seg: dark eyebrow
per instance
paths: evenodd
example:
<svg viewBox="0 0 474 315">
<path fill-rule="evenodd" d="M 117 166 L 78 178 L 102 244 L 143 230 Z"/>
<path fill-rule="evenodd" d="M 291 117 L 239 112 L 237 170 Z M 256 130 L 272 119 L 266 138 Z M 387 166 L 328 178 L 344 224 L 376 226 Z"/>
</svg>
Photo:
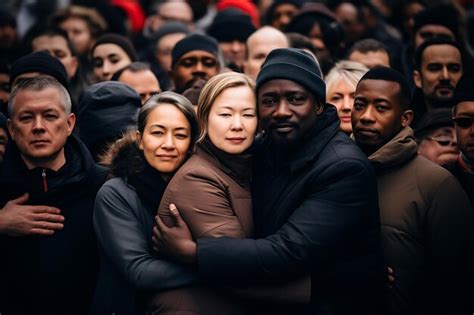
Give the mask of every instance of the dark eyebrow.
<svg viewBox="0 0 474 315">
<path fill-rule="evenodd" d="M 158 127 L 163 129 L 167 129 L 168 128 L 162 125 L 156 124 L 149 126 L 152 127 Z M 188 128 L 184 127 L 179 127 L 177 128 L 172 129 L 174 130 L 188 130 Z"/>
</svg>

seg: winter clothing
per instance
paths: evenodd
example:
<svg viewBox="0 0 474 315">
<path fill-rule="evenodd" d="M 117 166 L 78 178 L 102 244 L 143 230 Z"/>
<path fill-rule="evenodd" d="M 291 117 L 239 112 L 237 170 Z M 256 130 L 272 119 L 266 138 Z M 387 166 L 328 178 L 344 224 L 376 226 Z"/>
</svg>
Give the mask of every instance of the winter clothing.
<svg viewBox="0 0 474 315">
<path fill-rule="evenodd" d="M 463 278 L 469 279 L 469 269 L 472 269 L 472 248 L 474 248 L 474 212 L 466 195 L 454 177 L 441 167 L 422 157 L 417 155 L 417 147 L 411 127 L 405 127 L 393 139 L 371 155 L 369 159 L 375 168 L 377 174 L 384 254 L 387 266 L 393 268 L 395 281 L 390 292 L 391 314 L 463 314 L 468 309 L 462 309 L 466 304 L 465 296 L 469 291 Z"/>
<path fill-rule="evenodd" d="M 178 42 L 175 46 L 172 51 L 172 69 L 174 67 L 181 57 L 189 52 L 198 50 L 199 51 L 204 51 L 213 54 L 217 59 L 219 50 L 217 41 L 213 38 L 209 36 L 205 35 L 197 34 L 190 34 Z"/>
<path fill-rule="evenodd" d="M 461 155 L 459 155 L 457 161 L 455 161 L 443 166 L 453 174 L 460 183 L 463 188 L 467 194 L 471 202 L 471 204 L 474 208 L 474 168 L 470 165 L 463 161 Z"/>
<path fill-rule="evenodd" d="M 447 108 L 439 108 L 426 113 L 420 120 L 417 125 L 415 132 L 416 139 L 421 140 L 423 139 L 436 129 L 444 127 L 455 127 L 452 118 L 452 111 Z"/>
<path fill-rule="evenodd" d="M 174 203 L 180 211 L 181 215 L 190 229 L 194 239 L 205 237 L 220 237 L 224 236 L 242 238 L 253 236 L 253 229 L 252 206 L 249 183 L 250 175 L 249 157 L 225 154 L 225 158 L 216 154 L 217 150 L 223 153 L 207 140 L 205 144 L 199 144 L 195 153 L 178 171 L 171 180 L 163 196 L 158 213 L 165 218 L 169 216 L 169 204 Z M 239 179 L 239 174 L 245 174 L 246 179 Z M 247 183 L 238 183 L 242 180 Z M 232 159 L 235 163 L 231 164 Z"/>
<path fill-rule="evenodd" d="M 97 46 L 104 44 L 114 44 L 120 47 L 129 57 L 132 62 L 138 61 L 138 58 L 134 47 L 130 40 L 128 38 L 118 34 L 110 33 L 109 34 L 105 34 L 98 38 L 91 50 L 92 55 Z"/>
<path fill-rule="evenodd" d="M 106 182 L 99 191 L 97 195 L 94 212 L 94 227 L 98 237 L 101 262 L 99 276 L 92 309 L 92 314 L 136 314 L 143 305 L 139 305 L 146 290 L 166 290 L 188 284 L 193 281 L 194 277 L 190 269 L 176 265 L 170 262 L 158 259 L 153 253 L 151 239 L 155 215 L 166 185 L 159 173 L 148 165 L 142 156 L 136 144 L 134 134 L 130 133 L 116 144 L 109 157 L 113 178 Z"/>
<path fill-rule="evenodd" d="M 56 58 L 43 51 L 39 51 L 27 55 L 19 59 L 13 64 L 11 68 L 10 79 L 10 84 L 13 85 L 13 83 L 17 77 L 23 74 L 31 72 L 40 72 L 38 73 L 49 75 L 55 78 L 59 82 L 69 91 L 70 87 L 68 77 L 66 70 L 61 62 Z"/>
<path fill-rule="evenodd" d="M 235 8 L 229 8 L 222 11 L 218 12 L 208 30 L 207 34 L 213 37 L 219 42 L 232 42 L 235 40 L 245 43 L 247 39 L 256 29 L 251 20 L 250 16 Z"/>
<path fill-rule="evenodd" d="M 79 109 L 78 116 L 78 128 L 81 138 L 89 149 L 95 159 L 101 154 L 103 154 L 107 144 L 113 142 L 131 127 L 136 125 L 137 118 L 141 103 L 140 97 L 136 91 L 124 83 L 109 81 L 105 81 L 93 85 L 87 88 L 84 92 L 78 105 Z"/>
<path fill-rule="evenodd" d="M 268 81 L 275 79 L 285 79 L 293 81 L 307 88 L 318 101 L 326 101 L 326 87 L 322 77 L 321 71 L 319 66 L 314 58 L 302 49 L 288 48 L 283 49 L 275 49 L 270 52 L 262 66 L 256 82 L 256 88 L 257 94 L 262 85 Z"/>
<path fill-rule="evenodd" d="M 0 249 L 1 253 L 0 270 L 0 309 L 3 314 L 87 314 L 95 284 L 98 264 L 96 242 L 92 224 L 93 203 L 99 188 L 105 180 L 107 169 L 95 165 L 87 149 L 73 134 L 68 139 L 65 146 L 66 163 L 57 171 L 36 168 L 28 170 L 22 159 L 18 150 L 13 144 L 8 147 L 0 173 L 0 209 L 7 202 L 29 192 L 28 205 L 46 205 L 59 208 L 65 219 L 64 228 L 48 236 L 40 236 L 36 235 L 19 237 L 0 236 Z"/>
<path fill-rule="evenodd" d="M 213 238 L 202 238 L 197 241 L 197 266 L 200 275 L 220 283 L 233 284 L 259 282 L 273 283 L 290 278 L 294 279 L 299 274 L 310 273 L 312 278 L 312 304 L 305 309 L 286 309 L 280 305 L 267 305 L 265 312 L 271 314 L 291 312 L 297 314 L 352 314 L 383 314 L 379 304 L 384 303 L 382 270 L 379 252 L 379 224 L 375 176 L 367 159 L 345 134 L 338 131 L 339 122 L 334 106 L 326 106 L 313 128 L 283 163 L 277 163 L 275 151 L 275 144 L 265 136 L 257 145 L 257 150 L 254 156 L 253 191 L 254 216 L 257 239 Z"/>
</svg>

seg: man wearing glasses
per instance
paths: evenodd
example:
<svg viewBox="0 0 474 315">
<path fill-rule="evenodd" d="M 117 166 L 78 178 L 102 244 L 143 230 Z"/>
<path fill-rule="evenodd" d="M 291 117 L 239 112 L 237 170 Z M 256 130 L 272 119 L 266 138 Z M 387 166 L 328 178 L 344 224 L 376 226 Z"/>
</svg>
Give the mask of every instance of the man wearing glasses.
<svg viewBox="0 0 474 315">
<path fill-rule="evenodd" d="M 455 102 L 453 109 L 453 118 L 457 139 L 457 144 L 460 151 L 456 161 L 449 163 L 446 167 L 459 181 L 468 195 L 472 204 L 474 205 L 474 88 L 474 79 L 472 76 L 464 75 L 459 82 L 454 94 Z"/>
<path fill-rule="evenodd" d="M 450 108 L 438 108 L 425 114 L 417 125 L 415 132 L 415 137 L 418 144 L 418 154 L 426 158 L 439 165 L 443 166 L 457 159 L 459 152 L 457 145 L 456 135 L 452 118 L 452 112 Z"/>
</svg>

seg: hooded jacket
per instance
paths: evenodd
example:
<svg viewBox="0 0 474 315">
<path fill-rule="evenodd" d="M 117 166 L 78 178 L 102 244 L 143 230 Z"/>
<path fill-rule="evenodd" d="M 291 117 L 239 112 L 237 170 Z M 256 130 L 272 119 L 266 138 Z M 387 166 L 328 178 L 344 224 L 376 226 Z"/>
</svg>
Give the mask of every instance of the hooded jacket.
<svg viewBox="0 0 474 315">
<path fill-rule="evenodd" d="M 156 172 L 144 161 L 136 144 L 135 133 L 131 132 L 113 145 L 102 162 L 110 166 L 112 178 L 106 182 L 98 192 L 95 204 L 94 217 L 94 227 L 98 238 L 100 257 L 100 271 L 92 308 L 92 314 L 110 314 L 131 315 L 136 314 L 141 307 L 141 298 L 145 296 L 147 291 L 167 290 L 194 282 L 194 274 L 190 268 L 182 267 L 154 256 L 151 239 L 153 234 L 152 230 L 155 223 L 154 218 L 162 195 L 166 186 L 165 182 L 160 178 L 153 177 L 150 181 L 136 183 L 132 179 L 143 171 Z M 135 189 L 138 184 L 153 185 L 152 193 L 143 195 Z"/>
<path fill-rule="evenodd" d="M 411 127 L 405 127 L 396 136 L 369 157 L 377 173 L 384 256 L 388 267 L 393 267 L 395 280 L 390 292 L 391 314 L 463 314 L 467 311 L 466 300 L 469 290 L 466 282 L 472 267 L 472 256 L 474 245 L 474 213 L 464 192 L 456 179 L 443 168 L 417 154 L 417 146 Z"/>
<path fill-rule="evenodd" d="M 311 305 L 303 310 L 287 310 L 276 304 L 269 305 L 261 312 L 271 314 L 350 314 L 384 314 L 382 309 L 384 288 L 381 273 L 379 219 L 375 176 L 368 160 L 347 136 L 337 130 L 340 123 L 334 106 L 327 106 L 318 118 L 314 127 L 293 150 L 286 163 L 280 164 L 276 161 L 275 144 L 266 137 L 259 143 L 254 158 L 253 187 L 252 191 L 255 226 L 258 239 L 204 238 L 197 241 L 198 274 L 221 283 L 270 283 L 284 279 L 294 279 L 298 274 L 311 273 Z"/>
<path fill-rule="evenodd" d="M 96 242 L 92 224 L 93 203 L 98 190 L 105 180 L 107 169 L 96 165 L 86 147 L 72 134 L 66 142 L 65 149 L 66 163 L 57 171 L 37 168 L 28 170 L 22 159 L 18 150 L 13 144 L 8 149 L 0 173 L 0 207 L 28 191 L 30 197 L 27 203 L 31 205 L 46 205 L 59 208 L 65 219 L 64 228 L 49 236 L 40 236 L 36 235 L 20 237 L 0 236 L 0 267 L 0 313 L 9 314 L 87 314 L 95 284 L 98 264 Z"/>
</svg>

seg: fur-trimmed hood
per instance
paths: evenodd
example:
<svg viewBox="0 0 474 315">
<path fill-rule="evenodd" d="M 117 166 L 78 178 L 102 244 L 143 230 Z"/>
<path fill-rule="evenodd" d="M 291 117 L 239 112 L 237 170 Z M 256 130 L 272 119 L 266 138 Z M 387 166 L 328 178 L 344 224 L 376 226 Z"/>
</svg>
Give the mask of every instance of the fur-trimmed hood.
<svg viewBox="0 0 474 315">
<path fill-rule="evenodd" d="M 136 136 L 136 131 L 130 131 L 126 133 L 118 140 L 114 143 L 110 145 L 105 154 L 100 157 L 100 164 L 110 168 L 110 178 L 115 177 L 127 177 L 138 173 L 142 171 L 146 162 L 143 155 L 142 151 L 139 149 Z"/>
</svg>

